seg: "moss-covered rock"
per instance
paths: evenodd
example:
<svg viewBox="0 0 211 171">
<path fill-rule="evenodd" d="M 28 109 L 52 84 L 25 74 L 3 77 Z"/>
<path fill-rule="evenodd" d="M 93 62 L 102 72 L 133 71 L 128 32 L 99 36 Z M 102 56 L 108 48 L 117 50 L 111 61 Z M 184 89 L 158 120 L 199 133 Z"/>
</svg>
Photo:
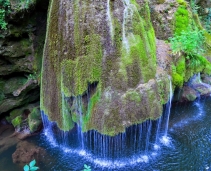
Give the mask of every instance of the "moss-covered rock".
<svg viewBox="0 0 211 171">
<path fill-rule="evenodd" d="M 63 3 L 59 0 L 52 0 L 49 7 L 48 24 L 47 34 L 46 38 L 42 71 L 41 102 L 41 110 L 48 115 L 50 120 L 56 122 L 60 128 L 66 131 L 72 128 L 75 122 L 82 126 L 83 131 L 87 131 L 93 129 L 105 134 L 112 136 L 125 131 L 125 127 L 142 122 L 148 119 L 157 119 L 162 113 L 162 105 L 168 101 L 169 84 L 170 82 L 166 72 L 162 69 L 157 73 L 155 34 L 150 19 L 150 10 L 147 2 L 142 0 L 137 1 L 132 0 L 127 8 L 122 1 L 110 1 L 113 30 L 113 36 L 108 36 L 110 33 L 106 10 L 107 6 L 106 1 L 97 1 L 79 0 Z M 64 13 L 60 13 L 61 9 Z"/>
<path fill-rule="evenodd" d="M 22 121 L 22 116 L 18 116 L 16 117 L 13 119 L 12 119 L 11 123 L 12 123 L 14 127 L 19 128 L 21 127 Z"/>
<path fill-rule="evenodd" d="M 183 89 L 182 89 L 180 94 L 181 94 L 180 98 L 178 98 L 178 101 L 182 102 L 189 101 L 194 101 L 197 97 L 197 91 L 196 91 L 192 88 L 188 86 L 184 86 Z"/>
<path fill-rule="evenodd" d="M 7 121 L 13 125 L 16 129 L 17 132 L 20 132 L 24 130 L 29 130 L 28 132 L 31 133 L 35 132 L 40 130 L 42 123 L 41 114 L 39 108 L 38 103 L 33 103 L 35 104 L 31 104 L 21 107 L 22 108 L 17 108 L 11 111 L 9 115 L 9 116 L 6 117 Z M 24 131 L 26 132 L 28 131 Z"/>
<path fill-rule="evenodd" d="M 28 117 L 28 125 L 31 133 L 32 133 L 39 130 L 40 125 L 41 127 L 42 122 L 41 115 L 40 111 L 38 107 L 34 107 L 36 108 L 33 108 Z"/>
<path fill-rule="evenodd" d="M 39 90 L 37 87 L 37 82 L 32 82 L 32 84 L 28 85 L 28 81 L 26 77 L 13 77 L 9 79 L 0 79 L 0 88 L 1 88 L 0 92 L 2 99 L 1 97 L 0 104 L 0 114 L 8 111 L 19 106 L 26 104 L 39 99 Z"/>
<path fill-rule="evenodd" d="M 22 106 L 31 102 L 39 99 L 39 77 L 41 70 L 41 64 L 44 42 L 45 37 L 48 0 L 43 0 L 42 2 L 39 0 L 30 0 L 28 1 L 7 1 L 11 4 L 7 8 L 7 12 L 5 17 L 5 21 L 7 25 L 5 29 L 0 29 L 0 114 L 7 112 L 15 108 Z M 32 75 L 36 76 L 32 83 L 30 76 Z"/>
</svg>

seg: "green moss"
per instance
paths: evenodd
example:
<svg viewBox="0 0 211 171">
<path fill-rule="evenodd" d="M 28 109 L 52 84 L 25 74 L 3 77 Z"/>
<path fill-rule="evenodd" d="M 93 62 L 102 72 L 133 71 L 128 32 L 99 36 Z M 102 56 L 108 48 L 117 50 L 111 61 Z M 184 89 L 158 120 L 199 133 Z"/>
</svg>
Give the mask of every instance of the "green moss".
<svg viewBox="0 0 211 171">
<path fill-rule="evenodd" d="M 211 75 L 211 64 L 209 63 L 207 63 L 205 69 L 204 67 L 203 73 L 210 75 Z"/>
<path fill-rule="evenodd" d="M 21 125 L 22 121 L 22 116 L 19 116 L 15 117 L 12 121 L 12 125 L 15 127 L 19 127 Z"/>
<path fill-rule="evenodd" d="M 61 88 L 66 97 L 76 96 L 81 95 L 86 92 L 89 83 L 98 82 L 101 84 L 101 80 L 102 68 L 101 64 L 102 60 L 102 50 L 101 46 L 100 37 L 96 34 L 92 35 L 86 36 L 86 41 L 87 43 L 86 48 L 87 54 L 88 55 L 79 57 L 75 60 L 63 60 L 61 64 L 62 71 L 61 72 L 61 78 L 62 84 Z"/>
<path fill-rule="evenodd" d="M 28 123 L 30 131 L 30 132 L 34 132 L 38 130 L 38 129 L 41 124 L 41 116 L 40 111 L 38 107 L 35 107 L 35 109 L 34 107 L 28 117 Z"/>
<path fill-rule="evenodd" d="M 40 111 L 38 107 L 34 107 L 36 108 L 33 108 L 29 116 L 30 119 L 37 120 L 41 118 L 41 116 Z"/>
<path fill-rule="evenodd" d="M 59 12 L 59 7 L 60 1 L 52 0 L 50 4 L 48 22 L 49 20 L 44 53 L 41 100 L 41 109 L 48 115 L 50 120 L 56 121 L 61 129 L 66 130 L 71 129 L 71 124 L 74 122 L 81 124 L 81 119 L 83 120 L 82 125 L 82 130 L 87 131 L 93 129 L 105 134 L 113 136 L 125 131 L 125 127 L 142 122 L 149 118 L 156 118 L 161 115 L 156 113 L 161 111 L 162 107 L 161 102 L 165 97 L 160 100 L 155 87 L 152 84 L 148 85 L 153 87 L 153 92 L 145 88 L 143 93 L 146 97 L 142 97 L 142 93 L 135 90 L 140 84 L 146 83 L 150 80 L 155 79 L 156 69 L 156 51 L 154 31 L 150 21 L 150 14 L 147 2 L 142 6 L 137 5 L 136 0 L 130 0 L 138 10 L 135 10 L 131 21 L 127 23 L 127 34 L 128 42 L 130 47 L 128 53 L 123 46 L 122 39 L 122 21 L 119 16 L 113 19 L 114 29 L 114 40 L 112 46 L 106 42 L 109 31 L 107 27 L 101 27 L 105 30 L 100 30 L 96 23 L 99 19 L 91 21 L 86 17 L 93 13 L 92 7 L 88 1 L 75 0 L 72 5 L 73 15 L 67 16 L 64 10 L 64 15 Z M 70 31 L 68 37 L 65 32 L 69 25 L 65 27 L 58 22 L 64 23 L 69 16 L 72 22 L 74 19 L 74 30 Z M 93 83 L 98 83 L 96 93 L 95 90 L 91 91 L 91 97 L 88 104 L 86 98 L 88 86 Z M 109 88 L 108 94 L 111 99 L 105 97 Z M 153 105 L 152 109 L 147 105 Z M 126 98 L 122 99 L 125 93 Z M 162 88 L 166 88 L 164 83 Z M 123 110 L 121 105 L 125 105 Z M 160 89 L 161 93 L 165 90 Z M 155 101 L 154 97 L 158 97 Z"/>
<path fill-rule="evenodd" d="M 165 0 L 157 0 L 158 5 L 159 4 L 161 4 L 165 3 Z"/>
<path fill-rule="evenodd" d="M 189 20 L 189 13 L 185 6 L 179 6 L 176 12 L 175 13 L 175 18 L 174 33 L 178 35 L 180 35 L 182 31 L 184 31 L 188 29 L 190 21 Z"/>
<path fill-rule="evenodd" d="M 83 121 L 82 130 L 85 132 L 89 130 L 87 128 L 88 122 L 90 122 L 90 119 L 94 111 L 95 107 L 95 105 L 99 102 L 101 95 L 101 91 L 99 87 L 98 90 L 96 92 L 91 98 L 89 102 L 87 111 L 85 115 L 83 115 Z"/>
<path fill-rule="evenodd" d="M 62 112 L 63 124 L 62 122 L 63 129 L 64 131 L 68 131 L 72 129 L 74 127 L 74 123 L 71 116 L 70 111 L 70 109 L 66 100 L 65 99 L 64 94 L 62 97 Z"/>
<path fill-rule="evenodd" d="M 123 76 L 125 77 L 125 81 L 128 82 L 128 86 L 131 87 L 135 87 L 141 79 L 144 82 L 148 82 L 150 78 L 154 78 L 156 71 L 156 57 L 155 38 L 154 31 L 150 22 L 149 23 L 150 19 L 149 9 L 147 3 L 144 6 L 144 10 L 140 10 L 142 11 L 143 19 L 138 12 L 134 12 L 133 17 L 133 22 L 132 26 L 133 30 L 133 35 L 127 38 L 129 46 L 129 51 L 123 44 L 122 49 L 120 71 Z M 151 72 L 147 71 L 151 70 Z"/>
<path fill-rule="evenodd" d="M 0 102 L 5 99 L 5 97 L 4 93 L 0 92 Z"/>
<path fill-rule="evenodd" d="M 172 75 L 173 83 L 174 85 L 181 88 L 183 85 L 183 81 L 184 83 L 183 77 L 177 73 L 173 73 Z"/>
<path fill-rule="evenodd" d="M 183 57 L 181 57 L 179 61 L 177 63 L 176 68 L 176 72 L 184 78 L 185 74 L 186 67 L 185 58 Z"/>
<path fill-rule="evenodd" d="M 208 32 L 204 32 L 205 40 L 205 46 L 204 44 L 205 50 L 205 56 L 211 56 L 211 34 L 207 33 Z"/>
<path fill-rule="evenodd" d="M 17 108 L 19 109 L 15 109 L 10 112 L 10 115 L 8 119 L 10 120 L 10 122 L 15 118 L 19 116 L 23 116 L 22 115 L 24 112 L 25 108 Z"/>
<path fill-rule="evenodd" d="M 138 92 L 134 90 L 129 91 L 131 90 L 127 91 L 125 95 L 125 99 L 130 100 L 128 101 L 133 101 L 137 103 L 140 103 L 141 101 L 141 94 Z"/>
<path fill-rule="evenodd" d="M 180 5 L 187 7 L 187 2 L 183 0 L 177 0 L 177 3 Z"/>
<path fill-rule="evenodd" d="M 185 65 L 184 61 L 185 62 L 183 58 L 178 62 L 177 67 L 176 66 L 172 64 L 171 69 L 172 67 L 172 82 L 175 87 L 177 87 L 181 88 L 183 86 L 185 74 Z"/>
<path fill-rule="evenodd" d="M 169 82 L 170 82 L 167 76 L 165 79 L 161 80 L 160 79 L 157 83 L 158 88 L 157 92 L 158 90 L 158 95 L 160 99 L 160 103 L 163 105 L 167 103 L 168 102 L 168 98 L 166 94 L 166 92 L 169 93 Z"/>
</svg>

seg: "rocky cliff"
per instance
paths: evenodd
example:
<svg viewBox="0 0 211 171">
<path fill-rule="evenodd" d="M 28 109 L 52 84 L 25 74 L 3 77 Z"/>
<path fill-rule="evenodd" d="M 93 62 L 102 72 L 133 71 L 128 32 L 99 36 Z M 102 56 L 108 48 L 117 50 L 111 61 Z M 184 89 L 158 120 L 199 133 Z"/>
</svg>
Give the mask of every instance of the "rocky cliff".
<svg viewBox="0 0 211 171">
<path fill-rule="evenodd" d="M 48 23 L 44 54 L 42 76 L 41 99 L 41 109 L 48 115 L 50 120 L 57 122 L 60 128 L 67 131 L 73 128 L 74 123 L 78 123 L 84 131 L 93 129 L 108 135 L 115 135 L 126 130 L 124 129 L 131 125 L 140 123 L 148 119 L 156 119 L 160 117 L 162 113 L 162 105 L 166 103 L 168 99 L 170 80 L 168 73 L 158 66 L 156 60 L 156 46 L 154 30 L 150 20 L 150 10 L 147 2 L 141 0 L 137 1 L 84 1 L 77 0 L 73 1 L 68 1 L 52 0 L 49 7 Z"/>
<path fill-rule="evenodd" d="M 47 13 L 48 1 L 26 1 L 28 2 L 10 1 L 5 0 L 0 3 L 2 15 L 0 21 L 1 30 L 0 31 L 0 116 L 10 113 L 10 116 L 6 118 L 10 122 L 19 130 L 23 127 L 27 127 L 28 124 L 24 124 L 28 115 L 33 109 L 33 107 L 39 107 L 38 101 L 39 103 L 40 91 L 39 85 L 43 47 L 45 38 L 46 26 Z M 29 105 L 29 103 L 34 103 L 33 105 Z M 32 132 L 37 131 L 34 128 Z M 30 125 L 30 121 L 28 121 Z"/>
</svg>

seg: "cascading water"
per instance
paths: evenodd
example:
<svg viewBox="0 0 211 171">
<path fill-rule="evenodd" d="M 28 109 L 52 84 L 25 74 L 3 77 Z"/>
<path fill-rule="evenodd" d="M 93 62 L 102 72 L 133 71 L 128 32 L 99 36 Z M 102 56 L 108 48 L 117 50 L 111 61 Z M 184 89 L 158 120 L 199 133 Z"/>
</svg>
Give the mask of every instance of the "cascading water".
<svg viewBox="0 0 211 171">
<path fill-rule="evenodd" d="M 159 139 L 160 132 L 164 132 L 164 136 L 168 134 L 166 132 L 168 128 L 166 125 L 169 116 L 161 118 L 155 121 L 148 120 L 141 124 L 132 126 L 126 129 L 126 132 L 113 137 L 102 135 L 94 130 L 83 133 L 81 127 L 81 121 L 76 125 L 74 129 L 68 132 L 61 131 L 54 122 L 49 122 L 47 116 L 42 112 L 42 117 L 44 125 L 44 131 L 45 135 L 50 143 L 54 146 L 63 149 L 65 153 L 77 154 L 78 155 L 84 157 L 88 160 L 102 167 L 116 168 L 117 167 L 123 167 L 126 165 L 135 164 L 141 162 L 148 162 L 150 158 L 153 158 L 156 153 L 152 151 L 154 148 L 157 152 L 158 148 L 155 149 L 154 142 L 156 142 L 156 145 L 160 147 L 158 139 Z M 78 98 L 76 104 L 81 117 L 83 114 L 80 106 L 81 98 Z M 165 126 L 164 130 L 163 128 L 157 125 L 162 125 L 162 122 Z M 171 105 L 166 105 L 169 107 Z"/>
<path fill-rule="evenodd" d="M 47 116 L 42 112 L 42 117 L 44 125 L 45 134 L 52 145 L 58 147 L 62 149 L 67 153 L 73 153 L 84 157 L 90 161 L 98 165 L 105 167 L 117 167 L 124 166 L 128 164 L 132 164 L 140 162 L 148 162 L 157 152 L 161 145 L 160 142 L 168 146 L 169 140 L 167 135 L 169 118 L 170 115 L 172 95 L 172 90 L 171 79 L 170 81 L 170 87 L 169 102 L 165 107 L 165 111 L 162 117 L 156 121 L 147 120 L 141 124 L 132 126 L 126 129 L 126 133 L 121 133 L 113 137 L 101 134 L 94 130 L 83 133 L 82 129 L 83 125 L 83 115 L 82 102 L 83 100 L 81 96 L 75 97 L 73 100 L 73 106 L 79 118 L 77 123 L 72 130 L 68 131 L 62 131 L 57 127 L 56 123 L 48 121 Z M 90 99 L 89 95 L 90 93 L 88 87 L 86 99 L 89 104 Z M 64 116 L 67 109 L 62 105 Z M 65 103 L 65 98 L 63 95 L 64 101 Z"/>
<path fill-rule="evenodd" d="M 132 24 L 133 14 L 135 10 L 137 10 L 135 6 L 135 5 L 130 3 L 130 0 L 124 0 L 124 11 L 123 18 L 122 31 L 123 29 L 122 33 L 123 41 L 122 39 L 123 48 L 125 48 L 127 53 L 129 52 L 130 48 L 129 40 L 135 39 L 134 38 L 134 36 L 132 30 Z"/>
<path fill-rule="evenodd" d="M 169 137 L 167 136 L 169 123 L 169 119 L 171 110 L 171 103 L 173 96 L 172 84 L 171 79 L 169 79 L 170 81 L 170 88 L 169 92 L 170 92 L 169 96 L 169 100 L 166 106 L 165 113 L 164 112 L 164 117 L 166 117 L 166 119 L 164 125 L 164 135 L 162 137 L 161 142 L 166 145 L 169 145 Z"/>
<path fill-rule="evenodd" d="M 169 120 L 171 108 L 171 103 L 173 95 L 172 87 L 172 83 L 170 78 L 170 87 L 169 102 L 167 104 L 166 109 L 167 107 L 166 113 L 167 119 L 166 120 L 165 129 L 164 136 L 167 137 L 168 129 Z"/>
<path fill-rule="evenodd" d="M 110 6 L 110 0 L 107 0 L 107 9 L 106 14 L 107 12 L 107 17 L 109 28 L 110 34 L 112 41 L 113 44 L 114 33 L 114 29 L 113 26 L 111 13 Z"/>
<path fill-rule="evenodd" d="M 101 134 L 94 130 L 83 133 L 83 118 L 86 114 L 83 109 L 82 101 L 84 100 L 82 96 L 79 95 L 73 99 L 73 103 L 71 108 L 73 108 L 76 115 L 74 128 L 69 131 L 61 131 L 54 122 L 50 122 L 45 114 L 42 111 L 42 115 L 44 126 L 44 131 L 47 138 L 53 146 L 63 149 L 65 153 L 71 153 L 76 154 L 83 157 L 92 162 L 101 166 L 108 167 L 125 167 L 123 166 L 142 162 L 146 162 L 155 155 L 154 148 L 154 143 L 159 146 L 159 141 L 161 132 L 165 132 L 163 137 L 167 137 L 168 124 L 170 112 L 171 105 L 172 91 L 171 82 L 170 85 L 170 93 L 169 102 L 166 107 L 167 111 L 167 116 L 161 118 L 163 119 L 158 119 L 157 121 L 147 120 L 141 124 L 128 127 L 124 133 L 121 133 L 113 137 Z M 124 10 L 122 28 L 122 46 L 124 50 L 128 53 L 130 49 L 131 44 L 135 43 L 134 39 L 135 39 L 133 32 L 133 15 L 137 10 L 136 6 L 132 4 L 130 0 L 124 0 Z M 107 0 L 107 18 L 111 40 L 114 36 L 114 30 L 112 22 L 112 17 L 110 7 L 110 0 Z M 70 113 L 70 109 L 65 107 L 65 97 L 62 93 L 62 113 L 64 117 L 68 110 Z M 88 104 L 91 97 L 89 87 L 86 93 L 86 100 Z M 164 129 L 162 128 L 161 124 L 165 125 Z M 62 124 L 65 125 L 66 121 Z M 65 28 L 68 29 L 69 26 Z M 66 14 L 69 16 L 69 13 Z M 89 107 L 89 103 L 87 106 Z"/>
</svg>

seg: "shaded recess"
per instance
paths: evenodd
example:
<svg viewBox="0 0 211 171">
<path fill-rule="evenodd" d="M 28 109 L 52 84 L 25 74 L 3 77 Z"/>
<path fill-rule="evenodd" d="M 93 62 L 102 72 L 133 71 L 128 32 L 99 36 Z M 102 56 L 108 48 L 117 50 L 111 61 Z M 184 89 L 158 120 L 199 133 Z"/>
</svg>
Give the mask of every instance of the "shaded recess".
<svg viewBox="0 0 211 171">
<path fill-rule="evenodd" d="M 141 123 L 148 119 L 154 120 L 160 117 L 163 109 L 162 105 L 166 103 L 168 99 L 170 79 L 165 71 L 157 66 L 156 59 L 156 48 L 154 31 L 150 21 L 148 2 L 140 0 L 138 1 L 132 0 L 125 3 L 122 1 L 110 1 L 110 10 L 111 22 L 108 22 L 106 9 L 108 9 L 106 1 L 102 1 L 77 0 L 71 1 L 51 0 L 49 7 L 47 33 L 45 43 L 42 72 L 41 97 L 41 108 L 51 121 L 55 121 L 62 130 L 67 131 L 73 128 L 75 123 L 81 126 L 83 131 L 96 130 L 101 133 L 112 136 L 125 131 L 125 128 L 135 124 Z M 112 22 L 113 31 L 114 31 L 113 38 L 110 34 L 109 26 Z M 127 48 L 124 41 L 127 41 Z"/>
</svg>

